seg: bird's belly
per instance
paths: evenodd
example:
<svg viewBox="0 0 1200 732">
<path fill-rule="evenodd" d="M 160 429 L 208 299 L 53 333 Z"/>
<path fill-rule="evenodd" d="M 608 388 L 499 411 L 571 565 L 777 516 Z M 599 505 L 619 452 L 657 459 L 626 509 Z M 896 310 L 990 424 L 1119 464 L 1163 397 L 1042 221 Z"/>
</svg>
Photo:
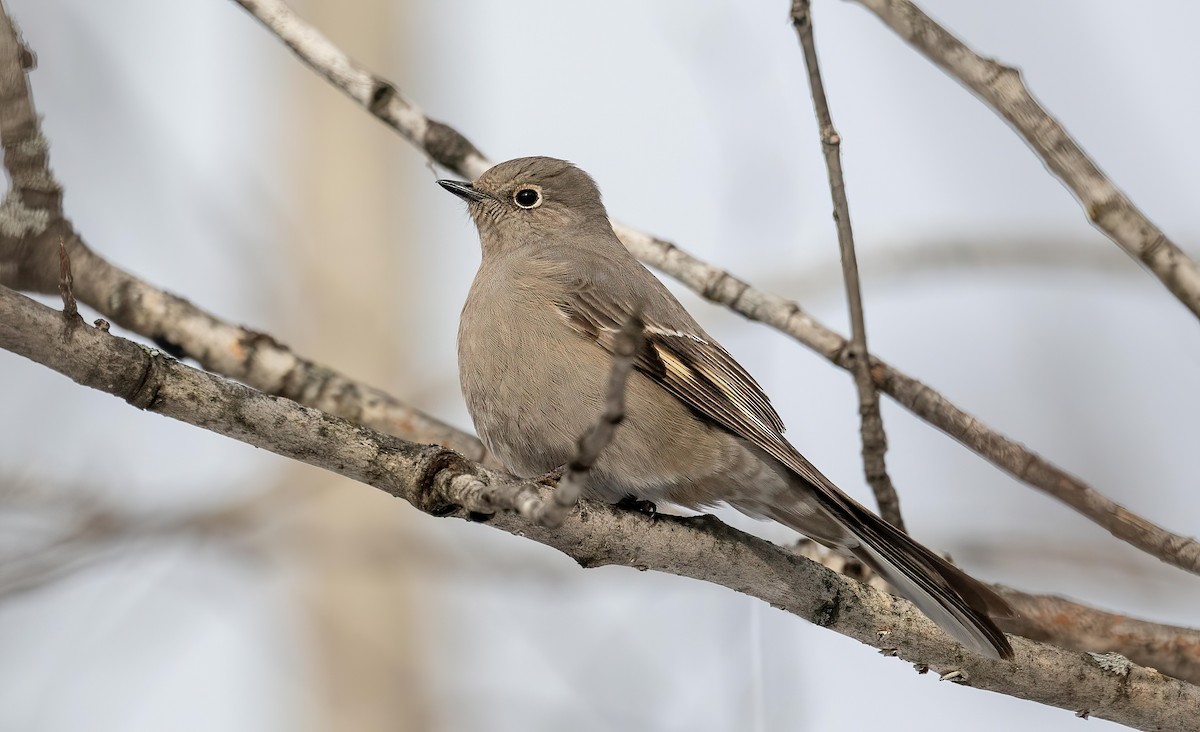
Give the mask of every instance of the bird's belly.
<svg viewBox="0 0 1200 732">
<path fill-rule="evenodd" d="M 460 383 L 466 404 L 482 442 L 512 473 L 524 477 L 534 477 L 569 462 L 574 452 L 574 436 L 587 424 L 589 408 L 600 385 L 576 364 L 581 357 L 578 346 L 565 340 L 577 338 L 563 326 L 556 329 L 546 316 L 557 317 L 549 305 L 543 314 L 511 297 L 476 298 L 468 302 L 459 332 Z M 472 317 L 470 308 L 488 308 L 488 318 Z M 486 328 L 477 324 L 487 321 Z"/>
<path fill-rule="evenodd" d="M 575 455 L 577 441 L 602 415 L 612 357 L 595 343 L 571 331 L 550 306 L 545 314 L 498 297 L 489 302 L 480 298 L 467 307 L 494 307 L 486 329 L 473 325 L 483 320 L 465 311 L 459 334 L 460 381 L 466 404 L 482 442 L 515 476 L 535 477 L 569 463 Z M 645 376 L 635 370 L 626 384 L 626 417 L 595 464 L 585 490 L 590 497 L 613 502 L 629 495 L 652 501 L 668 500 L 699 506 L 725 499 L 711 479 L 734 446 L 732 437 L 701 423 L 687 408 Z M 682 501 L 672 497 L 676 492 L 687 497 Z"/>
</svg>

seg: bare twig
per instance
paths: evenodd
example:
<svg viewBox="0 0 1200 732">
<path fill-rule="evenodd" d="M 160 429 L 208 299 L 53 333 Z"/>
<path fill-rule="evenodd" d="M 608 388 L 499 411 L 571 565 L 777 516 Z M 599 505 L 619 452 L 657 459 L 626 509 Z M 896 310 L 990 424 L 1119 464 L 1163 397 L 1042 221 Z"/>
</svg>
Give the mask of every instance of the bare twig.
<svg viewBox="0 0 1200 732">
<path fill-rule="evenodd" d="M 280 0 L 233 0 L 249 12 L 278 37 L 303 61 L 319 74 L 442 166 L 459 172 L 473 179 L 490 167 L 489 163 L 475 147 L 458 132 L 426 116 L 423 111 L 402 96 L 392 83 L 371 73 L 355 62 L 315 28 L 301 20 L 288 5 Z"/>
<path fill-rule="evenodd" d="M 73 276 L 70 258 L 64 241 L 60 238 L 58 247 L 60 266 L 60 281 L 59 288 L 64 307 L 63 312 L 65 317 L 73 319 L 79 317 L 77 305 L 73 290 Z"/>
<path fill-rule="evenodd" d="M 791 12 L 792 21 L 802 48 L 828 175 L 850 316 L 852 337 L 846 355 L 850 361 L 857 388 L 861 421 L 860 428 L 865 476 L 873 491 L 882 517 L 901 531 L 905 531 L 897 492 L 886 469 L 887 440 L 882 419 L 877 388 L 872 379 L 856 253 L 840 154 L 840 136 L 834 127 L 820 71 L 812 25 L 810 0 L 793 0 Z"/>
<path fill-rule="evenodd" d="M 961 683 L 1072 710 L 1087 709 L 1091 714 L 1142 729 L 1190 731 L 1200 711 L 1200 688 L 1130 663 L 1115 671 L 1111 662 L 1014 637 L 1015 660 L 999 661 L 966 653 L 909 603 L 842 576 L 773 544 L 741 533 L 709 517 L 649 517 L 587 501 L 556 530 L 510 512 L 495 514 L 491 524 L 563 551 L 585 567 L 614 564 L 657 570 L 736 588 L 821 625 L 939 672 L 957 671 Z M 0 346 L 57 370 L 84 385 L 122 397 L 131 404 L 375 486 L 431 514 L 465 516 L 467 510 L 486 513 L 519 509 L 522 496 L 542 497 L 548 489 L 472 464 L 444 448 L 414 445 L 184 365 L 157 352 L 86 325 L 67 327 L 57 312 L 6 288 L 0 288 Z"/>
<path fill-rule="evenodd" d="M 1083 205 L 1089 221 L 1131 256 L 1145 265 L 1193 313 L 1200 317 L 1200 266 L 1190 258 L 1139 210 L 1096 165 L 1056 119 L 1041 106 L 1025 86 L 1017 69 L 980 56 L 908 0 L 855 0 L 874 13 L 898 35 L 950 75 L 966 86 L 1008 122 L 1025 140 L 1047 167 Z"/>
<path fill-rule="evenodd" d="M 588 475 L 597 459 L 613 438 L 616 429 L 625 417 L 625 399 L 626 383 L 644 339 L 644 328 L 640 317 L 633 315 L 615 337 L 611 370 L 603 413 L 594 426 L 579 438 L 576 455 L 558 484 L 550 500 L 546 500 L 535 516 L 536 522 L 552 528 L 560 526 L 579 500 Z"/>
</svg>

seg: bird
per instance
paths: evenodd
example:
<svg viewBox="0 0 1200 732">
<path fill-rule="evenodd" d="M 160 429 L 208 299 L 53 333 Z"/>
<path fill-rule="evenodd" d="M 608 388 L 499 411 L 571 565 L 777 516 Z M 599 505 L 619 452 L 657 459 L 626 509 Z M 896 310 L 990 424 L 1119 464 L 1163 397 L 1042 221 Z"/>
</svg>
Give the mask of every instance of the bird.
<svg viewBox="0 0 1200 732">
<path fill-rule="evenodd" d="M 437 184 L 465 201 L 478 233 L 483 254 L 460 317 L 457 345 L 461 391 L 478 435 L 489 451 L 515 476 L 535 479 L 570 462 L 579 440 L 603 409 L 616 335 L 635 316 L 643 322 L 643 342 L 625 386 L 625 418 L 592 467 L 583 495 L 614 504 L 629 499 L 702 510 L 724 503 L 754 518 L 773 520 L 864 563 L 967 649 L 990 658 L 1012 658 L 1012 646 L 992 618 L 1016 616 L 1005 599 L 851 498 L 824 475 L 783 436 L 785 425 L 756 380 L 698 323 L 664 285 L 628 251 L 615 234 L 593 177 L 570 162 L 548 157 L 523 157 L 494 165 L 472 182 L 441 179 Z"/>
</svg>

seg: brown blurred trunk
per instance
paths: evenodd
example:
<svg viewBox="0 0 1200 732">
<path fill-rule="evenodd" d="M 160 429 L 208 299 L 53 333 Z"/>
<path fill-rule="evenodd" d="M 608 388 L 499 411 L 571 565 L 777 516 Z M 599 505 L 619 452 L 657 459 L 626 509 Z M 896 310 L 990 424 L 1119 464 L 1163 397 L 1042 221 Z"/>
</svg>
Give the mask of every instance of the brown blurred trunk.
<svg viewBox="0 0 1200 732">
<path fill-rule="evenodd" d="M 288 250 L 303 288 L 306 322 L 299 327 L 304 350 L 370 383 L 387 387 L 404 382 L 395 344 L 407 341 L 399 314 L 416 306 L 405 299 L 412 290 L 399 280 L 415 271 L 406 265 L 407 248 L 398 241 L 396 207 L 406 205 L 396 166 L 399 145 L 394 135 L 315 76 L 305 74 L 293 113 L 295 187 L 302 204 L 297 235 Z M 404 525 L 415 518 L 395 500 L 316 470 L 289 467 L 289 489 L 311 489 L 312 499 L 296 524 L 294 538 L 302 542 L 299 595 L 308 615 L 316 690 L 312 730 L 345 732 L 424 731 L 434 727 L 424 685 L 424 651 L 414 630 L 420 628 L 421 598 L 411 567 L 414 537 Z M 313 24 L 371 68 L 388 69 L 398 65 L 392 53 L 407 4 L 393 0 L 352 0 L 348 2 L 308 2 L 300 9 Z"/>
</svg>

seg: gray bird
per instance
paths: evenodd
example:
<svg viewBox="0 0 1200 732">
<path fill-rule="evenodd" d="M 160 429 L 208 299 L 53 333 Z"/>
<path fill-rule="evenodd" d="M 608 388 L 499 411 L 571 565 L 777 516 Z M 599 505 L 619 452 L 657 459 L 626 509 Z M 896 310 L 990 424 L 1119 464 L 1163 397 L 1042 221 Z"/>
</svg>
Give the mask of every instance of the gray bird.
<svg viewBox="0 0 1200 732">
<path fill-rule="evenodd" d="M 566 464 L 574 457 L 577 440 L 602 413 L 615 334 L 636 312 L 645 324 L 644 344 L 626 386 L 626 417 L 594 466 L 585 493 L 612 503 L 628 497 L 701 509 L 723 502 L 753 517 L 776 520 L 828 546 L 860 558 L 964 646 L 989 657 L 1012 657 L 1011 645 L 989 617 L 1014 615 L 999 595 L 861 506 L 827 479 L 783 437 L 784 425 L 755 379 L 697 323 L 662 283 L 626 250 L 613 231 L 596 185 L 588 174 L 566 161 L 532 156 L 497 164 L 471 183 L 439 179 L 440 186 L 464 199 L 481 238 L 482 260 L 461 315 L 458 339 L 459 378 L 466 403 L 482 442 L 515 476 L 536 477 Z"/>
</svg>

